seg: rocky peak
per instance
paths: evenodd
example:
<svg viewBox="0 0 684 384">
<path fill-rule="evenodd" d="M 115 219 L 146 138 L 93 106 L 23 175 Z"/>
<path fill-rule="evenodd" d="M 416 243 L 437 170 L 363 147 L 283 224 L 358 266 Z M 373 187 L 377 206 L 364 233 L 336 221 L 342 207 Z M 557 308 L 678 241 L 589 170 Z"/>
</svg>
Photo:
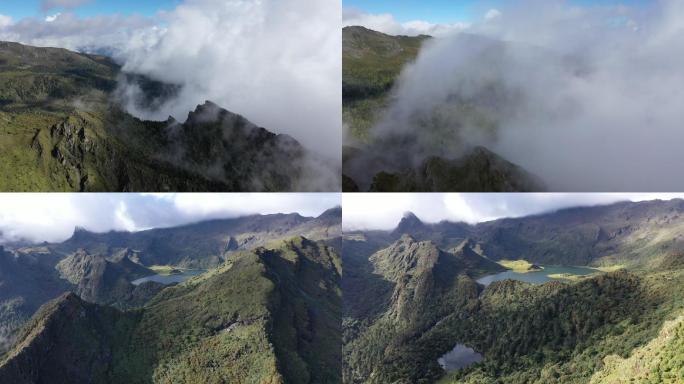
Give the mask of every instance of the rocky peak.
<svg viewBox="0 0 684 384">
<path fill-rule="evenodd" d="M 336 218 L 338 219 L 342 217 L 342 210 L 341 206 L 336 206 L 336 207 L 328 209 L 318 216 L 318 218 Z"/>
<path fill-rule="evenodd" d="M 424 229 L 425 225 L 416 215 L 411 212 L 405 212 L 403 217 L 394 231 L 395 234 L 400 234 L 402 235 L 407 234 L 411 234 L 419 230 Z"/>
</svg>

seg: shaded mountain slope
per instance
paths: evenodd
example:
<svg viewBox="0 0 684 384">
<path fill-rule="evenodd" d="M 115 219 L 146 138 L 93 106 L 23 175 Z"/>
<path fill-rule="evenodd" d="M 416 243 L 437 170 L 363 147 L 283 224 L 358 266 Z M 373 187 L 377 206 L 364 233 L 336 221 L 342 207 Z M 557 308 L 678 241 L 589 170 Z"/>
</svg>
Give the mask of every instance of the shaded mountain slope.
<svg viewBox="0 0 684 384">
<path fill-rule="evenodd" d="M 53 383 L 122 382 L 187 382 L 340 383 L 340 261 L 333 249 L 300 237 L 283 242 L 279 247 L 236 253 L 225 266 L 176 286 L 165 289 L 143 308 L 125 312 L 85 303 L 73 295 L 64 296 L 43 308 L 25 329 L 22 340 L 0 363 L 0 378 L 15 383 L 41 382 L 49 377 Z M 63 356 L 84 357 L 75 360 Z"/>
<path fill-rule="evenodd" d="M 372 192 L 518 192 L 541 191 L 547 189 L 539 178 L 483 147 L 476 147 L 454 160 L 435 156 L 426 158 L 416 167 L 408 166 L 402 167 L 398 165 L 406 162 L 406 158 L 400 159 L 386 151 L 396 151 L 396 153 L 411 153 L 411 149 L 404 151 L 392 145 L 383 148 L 370 146 L 363 150 L 355 149 L 344 157 L 344 168 L 347 192 L 366 189 Z M 369 185 L 369 178 L 373 178 Z"/>
<path fill-rule="evenodd" d="M 120 232 L 94 233 L 81 229 L 76 229 L 73 236 L 65 242 L 51 246 L 59 252 L 70 253 L 82 248 L 92 253 L 110 255 L 124 249 L 135 250 L 137 260 L 145 266 L 160 265 L 171 265 L 179 267 L 213 267 L 221 264 L 231 252 L 238 250 L 249 250 L 272 242 L 299 235 L 315 240 L 332 239 L 341 235 L 341 210 L 336 208 L 325 212 L 318 217 L 304 217 L 298 214 L 253 215 L 229 219 L 211 220 L 177 227 L 156 229 L 136 232 Z"/>
<path fill-rule="evenodd" d="M 651 269 L 675 267 L 681 263 L 679 255 L 684 248 L 682 233 L 684 229 L 684 200 L 675 199 L 667 201 L 622 202 L 600 206 L 570 208 L 542 214 L 518 218 L 508 218 L 472 225 L 460 222 L 420 223 L 406 227 L 400 222 L 400 232 L 364 233 L 368 237 L 380 240 L 386 245 L 400 237 L 402 231 L 420 240 L 431 240 L 444 249 L 453 248 L 466 239 L 470 239 L 480 245 L 483 254 L 493 260 L 514 260 L 522 258 L 536 264 L 557 265 L 626 266 Z"/>
<path fill-rule="evenodd" d="M 0 179 L 0 190 L 13 191 L 273 191 L 308 190 L 333 187 L 311 181 L 323 178 L 321 169 L 333 169 L 334 165 L 304 149 L 297 141 L 286 135 L 277 135 L 253 124 L 241 116 L 227 111 L 208 101 L 189 113 L 185 123 L 170 119 L 159 122 L 139 120 L 125 112 L 116 87 L 121 81 L 138 86 L 143 96 L 137 104 L 156 105 L 173 96 L 178 86 L 162 84 L 138 75 L 121 73 L 119 66 L 105 57 L 80 54 L 61 49 L 31 47 L 13 43 L 0 43 L 0 174 L 8 176 Z"/>
<path fill-rule="evenodd" d="M 13 343 L 16 330 L 44 303 L 56 297 L 69 289 L 69 284 L 59 278 L 51 262 L 42 262 L 31 257 L 31 255 L 14 254 L 5 250 L 0 245 L 0 355 Z"/>
<path fill-rule="evenodd" d="M 428 40 L 429 36 L 410 37 L 406 36 L 392 36 L 358 26 L 343 27 L 342 34 L 342 54 L 343 72 L 342 76 L 343 110 L 343 121 L 349 128 L 351 135 L 354 139 L 364 142 L 370 139 L 369 134 L 371 128 L 378 118 L 381 111 L 386 108 L 390 91 L 404 66 L 416 58 L 423 43 Z"/>
<path fill-rule="evenodd" d="M 89 302 L 114 305 L 120 308 L 125 308 L 143 304 L 147 300 L 162 289 L 161 284 L 151 283 L 141 286 L 132 285 L 131 280 L 154 274 L 152 270 L 134 262 L 125 256 L 116 261 L 108 261 L 104 256 L 90 254 L 81 249 L 61 260 L 56 266 L 61 278 L 68 281 L 74 286 L 73 291 L 82 299 Z"/>
</svg>

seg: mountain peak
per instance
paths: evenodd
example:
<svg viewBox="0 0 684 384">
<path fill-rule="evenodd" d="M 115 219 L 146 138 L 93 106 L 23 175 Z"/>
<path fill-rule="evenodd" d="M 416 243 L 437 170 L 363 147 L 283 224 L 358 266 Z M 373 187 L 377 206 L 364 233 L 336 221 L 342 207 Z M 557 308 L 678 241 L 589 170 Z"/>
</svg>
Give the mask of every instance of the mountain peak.
<svg viewBox="0 0 684 384">
<path fill-rule="evenodd" d="M 337 218 L 341 217 L 342 213 L 342 208 L 338 204 L 338 206 L 328 209 L 318 216 L 318 218 Z"/>
<path fill-rule="evenodd" d="M 417 230 L 423 229 L 425 225 L 414 213 L 408 211 L 404 213 L 404 214 L 401 220 L 398 225 L 394 231 L 395 234 L 410 234 Z"/>
</svg>

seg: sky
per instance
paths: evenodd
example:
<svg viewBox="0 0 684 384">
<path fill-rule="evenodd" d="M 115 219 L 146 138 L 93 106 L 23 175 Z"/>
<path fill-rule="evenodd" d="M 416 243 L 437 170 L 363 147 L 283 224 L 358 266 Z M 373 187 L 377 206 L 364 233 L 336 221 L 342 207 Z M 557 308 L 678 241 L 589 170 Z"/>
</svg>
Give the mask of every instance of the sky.
<svg viewBox="0 0 684 384">
<path fill-rule="evenodd" d="M 344 26 L 353 25 L 361 25 L 384 33 L 409 35 L 428 34 L 435 36 L 446 35 L 456 31 L 464 30 L 481 21 L 494 19 L 501 16 L 501 9 L 507 6 L 515 1 L 497 0 L 363 0 L 343 0 L 343 22 Z M 631 6 L 648 4 L 650 0 L 566 0 L 567 5 L 585 7 L 597 7 L 622 5 Z M 534 5 L 530 5 L 527 12 L 534 12 Z"/>
<path fill-rule="evenodd" d="M 0 5 L 0 40 L 44 47 L 59 47 L 81 52 L 108 54 L 121 64 L 124 71 L 145 75 L 155 80 L 182 86 L 180 93 L 156 110 L 141 109 L 137 102 L 142 92 L 137 84 L 120 82 L 117 95 L 129 113 L 143 119 L 164 121 L 170 116 L 185 122 L 189 111 L 209 100 L 273 132 L 291 135 L 306 147 L 337 162 L 341 163 L 341 40 L 339 34 L 341 11 L 339 0 L 26 0 L 1 0 Z"/>
<path fill-rule="evenodd" d="M 0 13 L 11 17 L 16 20 L 28 17 L 44 17 L 59 12 L 72 11 L 76 14 L 82 17 L 87 17 L 117 13 L 127 15 L 137 14 L 147 16 L 154 16 L 161 11 L 168 11 L 173 9 L 181 3 L 181 0 L 123 0 L 113 1 L 91 0 L 5 0 L 0 5 Z"/>
<path fill-rule="evenodd" d="M 210 219 L 238 217 L 252 214 L 297 213 L 309 217 L 321 215 L 325 210 L 341 205 L 340 194 L 334 193 L 237 193 L 195 194 L 189 193 L 177 194 L 91 193 L 77 194 L 55 193 L 32 194 L 6 193 L 0 195 L 0 244 L 13 241 L 26 240 L 34 242 L 57 242 L 65 240 L 71 236 L 76 226 L 95 232 L 106 232 L 111 230 L 136 231 L 152 228 L 176 226 Z"/>
<path fill-rule="evenodd" d="M 582 206 L 602 205 L 622 201 L 669 200 L 675 198 L 684 198 L 684 193 L 672 194 L 665 193 L 661 194 L 587 193 L 422 193 L 418 194 L 404 193 L 348 193 L 342 195 L 343 207 L 343 226 L 345 230 L 368 229 L 388 230 L 395 228 L 406 212 L 412 212 L 424 222 L 435 223 L 445 220 L 457 222 L 461 221 L 473 224 L 502 218 L 519 217 L 553 211 L 563 208 Z"/>
</svg>

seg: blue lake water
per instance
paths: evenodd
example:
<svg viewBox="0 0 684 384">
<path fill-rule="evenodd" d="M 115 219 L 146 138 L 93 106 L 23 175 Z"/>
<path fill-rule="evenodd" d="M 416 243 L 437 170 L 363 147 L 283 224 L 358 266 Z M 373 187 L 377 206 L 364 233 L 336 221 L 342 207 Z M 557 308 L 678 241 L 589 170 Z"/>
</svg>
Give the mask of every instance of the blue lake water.
<svg viewBox="0 0 684 384">
<path fill-rule="evenodd" d="M 479 353 L 468 347 L 463 344 L 457 344 L 453 349 L 438 359 L 438 362 L 442 368 L 448 372 L 464 368 L 483 360 L 483 356 Z"/>
<path fill-rule="evenodd" d="M 523 273 L 511 271 L 506 271 L 491 275 L 485 276 L 477 280 L 477 282 L 486 286 L 493 282 L 508 279 L 517 280 L 535 284 L 540 284 L 551 281 L 558 281 L 564 279 L 558 279 L 550 278 L 549 275 L 558 274 L 587 275 L 598 272 L 597 270 L 589 267 L 565 266 L 543 266 L 544 270 Z"/>
<path fill-rule="evenodd" d="M 206 271 L 203 270 L 185 270 L 180 273 L 168 275 L 154 275 L 148 276 L 135 280 L 130 283 L 137 285 L 150 281 L 156 282 L 167 285 L 169 284 L 182 282 L 194 276 L 200 275 Z"/>
</svg>

